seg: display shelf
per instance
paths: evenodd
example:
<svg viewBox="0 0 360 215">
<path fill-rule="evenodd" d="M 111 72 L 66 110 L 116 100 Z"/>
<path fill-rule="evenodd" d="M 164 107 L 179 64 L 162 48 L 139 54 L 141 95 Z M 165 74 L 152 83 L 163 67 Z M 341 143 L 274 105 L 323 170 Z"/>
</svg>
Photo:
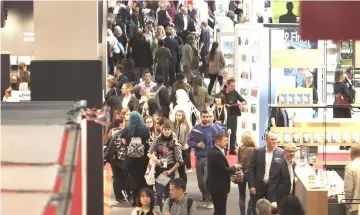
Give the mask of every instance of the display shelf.
<svg viewBox="0 0 360 215">
<path fill-rule="evenodd" d="M 277 146 L 282 147 L 283 147 L 289 144 L 295 144 L 297 147 L 302 146 L 316 147 L 321 146 L 352 146 L 355 144 L 351 143 L 325 143 L 327 144 L 323 143 L 316 144 L 314 143 L 285 143 L 283 144 L 277 144 Z"/>
<path fill-rule="evenodd" d="M 260 130 L 259 126 L 260 116 L 259 103 L 260 105 L 260 82 L 261 78 L 260 73 L 264 70 L 263 65 L 265 65 L 262 55 L 265 51 L 265 40 L 261 40 L 269 31 L 258 25 L 242 25 L 240 24 L 235 26 L 235 60 L 235 70 L 236 88 L 239 92 L 247 101 L 248 105 L 244 114 L 238 119 L 238 137 L 241 138 L 243 132 L 250 130 L 254 133 L 255 140 L 259 143 L 260 137 Z"/>
<path fill-rule="evenodd" d="M 334 108 L 334 105 L 324 104 L 269 104 L 269 107 L 272 108 Z M 360 104 L 351 104 L 350 107 L 353 108 L 360 108 Z M 341 107 L 341 105 L 336 105 L 339 107 Z"/>
</svg>

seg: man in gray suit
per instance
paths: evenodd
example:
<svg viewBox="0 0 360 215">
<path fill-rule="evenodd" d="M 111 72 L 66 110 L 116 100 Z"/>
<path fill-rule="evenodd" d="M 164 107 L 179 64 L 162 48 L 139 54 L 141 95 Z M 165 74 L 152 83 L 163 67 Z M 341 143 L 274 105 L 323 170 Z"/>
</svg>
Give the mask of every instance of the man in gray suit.
<svg viewBox="0 0 360 215">
<path fill-rule="evenodd" d="M 345 167 L 344 185 L 345 199 L 355 199 L 353 200 L 349 200 L 346 202 L 350 204 L 345 204 L 347 208 L 348 215 L 358 215 L 359 211 L 360 195 L 360 145 L 355 145 L 351 147 L 350 151 L 350 155 L 352 162 Z"/>
<path fill-rule="evenodd" d="M 276 146 L 277 138 L 276 132 L 269 131 L 266 135 L 266 146 L 256 148 L 252 156 L 250 164 L 248 168 L 248 185 L 250 190 L 253 212 L 253 214 L 256 214 L 256 204 L 257 200 L 265 197 L 267 200 L 268 196 L 268 185 L 270 172 L 270 168 L 273 161 L 277 158 L 282 158 L 284 154 L 284 150 Z"/>
</svg>

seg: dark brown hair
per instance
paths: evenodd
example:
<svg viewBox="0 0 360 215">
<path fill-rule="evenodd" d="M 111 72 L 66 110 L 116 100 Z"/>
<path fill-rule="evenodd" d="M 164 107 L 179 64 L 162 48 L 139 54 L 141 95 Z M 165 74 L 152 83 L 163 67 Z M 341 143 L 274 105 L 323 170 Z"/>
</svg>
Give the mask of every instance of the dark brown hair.
<svg viewBox="0 0 360 215">
<path fill-rule="evenodd" d="M 215 144 L 217 141 L 221 141 L 223 138 L 228 137 L 228 134 L 223 132 L 219 132 L 218 134 L 217 132 L 214 138 Z"/>
<path fill-rule="evenodd" d="M 141 201 L 140 199 L 143 194 L 150 198 L 151 199 L 150 204 L 150 211 L 152 211 L 155 204 L 155 200 L 154 193 L 151 189 L 147 188 L 142 188 L 144 189 L 141 189 L 137 197 L 136 198 L 136 203 L 137 207 L 142 207 Z"/>
</svg>

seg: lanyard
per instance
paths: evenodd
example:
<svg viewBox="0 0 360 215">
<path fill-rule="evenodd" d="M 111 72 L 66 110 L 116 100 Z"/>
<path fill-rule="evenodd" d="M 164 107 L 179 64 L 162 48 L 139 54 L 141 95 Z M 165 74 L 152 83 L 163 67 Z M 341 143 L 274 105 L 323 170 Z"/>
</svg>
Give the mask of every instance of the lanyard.
<svg viewBox="0 0 360 215">
<path fill-rule="evenodd" d="M 165 157 L 166 155 L 166 149 L 165 144 L 162 144 L 162 157 Z"/>
<path fill-rule="evenodd" d="M 217 119 L 218 121 L 222 120 L 220 119 L 222 111 L 223 111 L 223 108 L 224 107 L 220 108 L 220 112 L 218 107 L 217 109 L 216 107 L 217 113 Z"/>
</svg>

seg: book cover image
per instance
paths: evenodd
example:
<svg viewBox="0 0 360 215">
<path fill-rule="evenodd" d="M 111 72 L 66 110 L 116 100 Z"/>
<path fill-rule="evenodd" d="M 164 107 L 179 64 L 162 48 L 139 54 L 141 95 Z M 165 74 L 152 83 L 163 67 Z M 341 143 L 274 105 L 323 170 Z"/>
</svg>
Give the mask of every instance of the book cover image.
<svg viewBox="0 0 360 215">
<path fill-rule="evenodd" d="M 303 133 L 303 143 L 310 143 L 311 136 L 310 133 Z"/>
<path fill-rule="evenodd" d="M 332 134 L 330 133 L 326 133 L 325 136 L 325 143 L 332 143 Z"/>
<path fill-rule="evenodd" d="M 286 94 L 281 94 L 280 97 L 280 103 L 283 104 L 288 104 L 288 95 Z"/>
<path fill-rule="evenodd" d="M 342 143 L 350 143 L 350 134 L 348 133 L 342 133 Z"/>
<path fill-rule="evenodd" d="M 288 103 L 291 104 L 295 104 L 296 102 L 296 94 L 290 93 L 292 94 L 288 94 Z"/>
<path fill-rule="evenodd" d="M 256 123 L 252 123 L 252 130 L 254 131 L 258 130 L 257 129 Z"/>
<path fill-rule="evenodd" d="M 289 133 L 284 133 L 284 143 L 291 143 L 292 141 L 292 135 Z"/>
<path fill-rule="evenodd" d="M 360 144 L 360 137 L 358 132 L 354 132 L 352 135 L 352 143 L 356 144 Z"/>
<path fill-rule="evenodd" d="M 292 137 L 293 141 L 293 143 L 297 144 L 300 143 L 301 138 L 301 134 L 297 133 L 293 133 Z"/>
<path fill-rule="evenodd" d="M 251 112 L 252 114 L 256 114 L 257 111 L 256 104 L 251 104 Z"/>
<path fill-rule="evenodd" d="M 332 136 L 332 143 L 337 143 L 337 144 L 341 143 L 341 134 L 337 132 L 335 133 L 333 133 Z"/>
<path fill-rule="evenodd" d="M 310 104 L 313 102 L 309 99 L 311 98 L 311 94 L 303 94 L 303 104 Z"/>
<path fill-rule="evenodd" d="M 318 133 L 314 133 L 313 136 L 313 143 L 314 143 L 318 144 L 322 142 L 322 134 Z"/>
<path fill-rule="evenodd" d="M 296 104 L 303 104 L 304 102 L 303 98 L 303 94 L 296 94 Z"/>
<path fill-rule="evenodd" d="M 281 142 L 281 135 L 280 134 L 276 134 L 276 142 L 279 143 Z"/>
</svg>

